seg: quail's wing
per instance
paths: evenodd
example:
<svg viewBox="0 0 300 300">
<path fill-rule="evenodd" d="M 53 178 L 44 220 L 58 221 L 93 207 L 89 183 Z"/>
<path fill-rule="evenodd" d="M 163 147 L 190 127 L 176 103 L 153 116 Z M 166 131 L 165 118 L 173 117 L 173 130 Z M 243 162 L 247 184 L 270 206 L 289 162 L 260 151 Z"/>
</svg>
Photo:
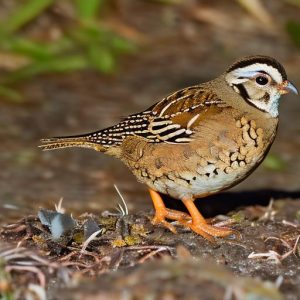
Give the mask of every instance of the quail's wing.
<svg viewBox="0 0 300 300">
<path fill-rule="evenodd" d="M 205 117 L 208 112 L 209 111 L 219 106 L 224 105 L 224 102 L 214 93 L 206 88 L 202 88 L 198 85 L 193 87 L 187 88 L 176 92 L 167 97 L 152 107 L 150 115 L 153 115 L 148 119 L 149 123 L 147 127 L 149 134 L 147 137 L 155 142 L 180 143 L 187 143 L 191 141 L 193 137 L 194 130 Z"/>
<path fill-rule="evenodd" d="M 210 112 L 214 112 L 222 106 L 224 106 L 224 102 L 217 95 L 207 88 L 200 86 L 193 86 L 176 92 L 168 96 L 148 109 L 142 112 L 128 116 L 117 124 L 108 128 L 94 132 L 75 136 L 49 138 L 42 140 L 43 145 L 41 147 L 45 150 L 49 150 L 68 147 L 81 147 L 92 148 L 100 151 L 104 151 L 108 148 L 121 145 L 124 140 L 130 136 L 138 136 L 143 138 L 152 143 L 188 143 L 193 140 L 193 135 L 196 129 L 207 116 Z"/>
<path fill-rule="evenodd" d="M 201 88 L 201 86 L 194 86 L 177 91 L 170 95 L 143 112 L 131 115 L 125 118 L 119 123 L 111 127 L 89 135 L 89 141 L 98 143 L 108 147 L 120 145 L 126 137 L 135 135 L 142 137 L 153 143 L 189 143 L 193 138 L 194 130 L 197 126 L 205 117 L 208 111 L 225 104 L 216 94 L 206 88 Z"/>
</svg>

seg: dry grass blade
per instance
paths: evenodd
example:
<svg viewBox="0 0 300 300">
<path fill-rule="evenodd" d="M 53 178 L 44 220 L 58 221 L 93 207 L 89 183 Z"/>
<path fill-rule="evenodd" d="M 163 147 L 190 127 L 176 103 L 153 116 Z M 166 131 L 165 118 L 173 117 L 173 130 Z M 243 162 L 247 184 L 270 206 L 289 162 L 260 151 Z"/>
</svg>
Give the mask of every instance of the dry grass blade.
<svg viewBox="0 0 300 300">
<path fill-rule="evenodd" d="M 119 203 L 118 204 L 118 210 L 121 214 L 123 216 L 130 214 L 129 213 L 128 207 L 124 198 L 116 185 L 115 183 L 114 186 L 114 187 L 121 199 L 122 203 L 123 204 Z"/>
<path fill-rule="evenodd" d="M 273 29 L 274 27 L 275 22 L 273 20 L 270 13 L 266 10 L 264 6 L 261 2 L 260 0 L 237 0 L 243 7 L 257 19 L 266 26 L 270 29 Z"/>
<path fill-rule="evenodd" d="M 55 204 L 55 208 L 56 212 L 64 214 L 65 212 L 65 210 L 62 206 L 63 198 L 60 198 L 59 203 L 57 204 Z"/>
<path fill-rule="evenodd" d="M 101 234 L 104 233 L 105 229 L 103 228 L 101 228 L 101 229 L 95 232 L 83 243 L 82 248 L 80 252 L 81 254 L 85 252 L 86 249 L 90 242 L 94 240 L 97 236 L 97 235 L 101 233 Z"/>
</svg>

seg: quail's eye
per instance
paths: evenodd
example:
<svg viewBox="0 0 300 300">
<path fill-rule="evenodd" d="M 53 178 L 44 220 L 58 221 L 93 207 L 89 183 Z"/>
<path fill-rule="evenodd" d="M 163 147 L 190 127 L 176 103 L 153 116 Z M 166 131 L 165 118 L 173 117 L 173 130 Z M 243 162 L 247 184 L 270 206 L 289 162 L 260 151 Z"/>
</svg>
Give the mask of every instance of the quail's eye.
<svg viewBox="0 0 300 300">
<path fill-rule="evenodd" d="M 267 77 L 262 76 L 258 76 L 257 78 L 256 76 L 256 83 L 260 85 L 266 85 L 269 81 Z"/>
</svg>

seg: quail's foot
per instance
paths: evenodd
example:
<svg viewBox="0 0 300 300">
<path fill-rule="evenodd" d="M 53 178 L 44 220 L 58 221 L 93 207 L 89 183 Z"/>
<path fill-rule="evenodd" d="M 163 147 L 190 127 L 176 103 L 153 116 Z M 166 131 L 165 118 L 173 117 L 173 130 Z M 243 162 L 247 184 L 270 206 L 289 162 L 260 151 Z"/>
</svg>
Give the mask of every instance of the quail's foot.
<svg viewBox="0 0 300 300">
<path fill-rule="evenodd" d="M 152 220 L 152 224 L 155 225 L 162 225 L 171 231 L 171 232 L 175 233 L 177 232 L 175 226 L 169 223 L 166 219 L 175 220 L 182 224 L 185 224 L 192 219 L 191 218 L 188 214 L 178 211 L 166 208 L 161 197 L 159 193 L 151 189 L 149 189 L 150 195 L 154 205 L 155 211 L 155 215 L 153 219 Z"/>
<path fill-rule="evenodd" d="M 194 199 L 183 199 L 183 202 L 189 212 L 191 216 L 192 221 L 190 222 L 186 222 L 185 225 L 198 234 L 210 241 L 214 241 L 214 237 L 225 237 L 234 234 L 240 235 L 237 231 L 230 228 L 224 227 L 219 227 L 208 224 L 197 208 L 194 203 Z"/>
</svg>

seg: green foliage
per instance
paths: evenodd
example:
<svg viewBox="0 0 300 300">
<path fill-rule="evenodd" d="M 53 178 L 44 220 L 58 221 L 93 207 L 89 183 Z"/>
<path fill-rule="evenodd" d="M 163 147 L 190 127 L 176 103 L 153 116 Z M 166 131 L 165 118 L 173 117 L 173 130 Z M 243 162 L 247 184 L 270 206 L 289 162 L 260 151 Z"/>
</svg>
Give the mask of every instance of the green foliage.
<svg viewBox="0 0 300 300">
<path fill-rule="evenodd" d="M 294 21 L 289 21 L 286 26 L 287 31 L 289 34 L 292 40 L 297 47 L 300 48 L 300 22 Z"/>
<path fill-rule="evenodd" d="M 14 32 L 16 31 L 36 17 L 41 13 L 55 1 L 53 0 L 33 0 L 29 1 L 21 7 L 16 11 L 15 11 L 13 15 L 8 18 L 4 23 L 0 25 L 0 32 L 5 34 L 9 34 Z"/>
<path fill-rule="evenodd" d="M 136 47 L 134 43 L 124 38 L 113 32 L 99 23 L 99 15 L 106 2 L 105 0 L 75 0 L 71 3 L 74 6 L 75 16 L 71 26 L 65 26 L 68 28 L 61 28 L 62 34 L 58 40 L 52 41 L 39 41 L 29 37 L 24 32 L 23 27 L 33 22 L 56 2 L 62 0 L 30 0 L 20 3 L 15 10 L 0 26 L 0 52 L 9 53 L 25 59 L 26 63 L 12 71 L 6 73 L 0 77 L 0 95 L 12 101 L 17 102 L 22 101 L 22 97 L 9 86 L 13 83 L 30 78 L 37 75 L 46 73 L 67 72 L 86 69 L 90 69 L 105 73 L 111 73 L 115 71 L 117 66 L 117 61 L 120 55 L 136 51 Z"/>
<path fill-rule="evenodd" d="M 274 154 L 269 154 L 265 159 L 262 164 L 265 168 L 274 171 L 281 171 L 285 169 L 286 165 L 284 161 L 278 156 Z"/>
<path fill-rule="evenodd" d="M 73 2 L 75 2 L 77 13 L 80 19 L 83 20 L 88 20 L 95 19 L 97 12 L 102 5 L 104 4 L 104 0 L 84 0 L 86 1 L 80 0 L 76 0 Z"/>
</svg>

